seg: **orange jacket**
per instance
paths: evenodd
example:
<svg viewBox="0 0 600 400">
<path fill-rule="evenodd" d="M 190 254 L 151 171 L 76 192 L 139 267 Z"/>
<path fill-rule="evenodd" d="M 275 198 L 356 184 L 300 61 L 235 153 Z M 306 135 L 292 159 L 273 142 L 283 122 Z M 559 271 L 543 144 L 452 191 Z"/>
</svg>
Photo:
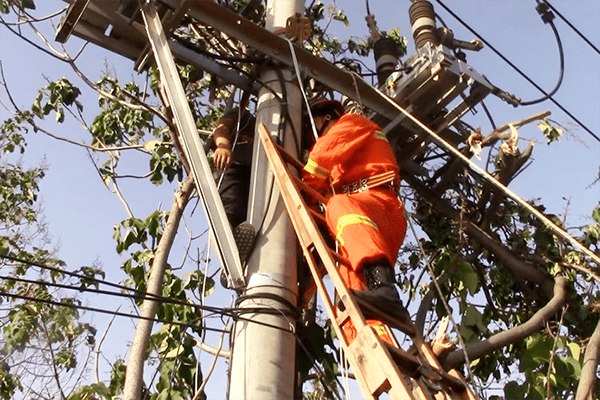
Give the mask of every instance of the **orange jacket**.
<svg viewBox="0 0 600 400">
<path fill-rule="evenodd" d="M 330 194 L 332 187 L 337 194 L 343 192 L 342 186 L 351 184 L 364 178 L 368 178 L 389 171 L 395 171 L 395 183 L 399 183 L 398 178 L 399 168 L 391 147 L 380 127 L 371 121 L 361 116 L 353 114 L 345 114 L 331 127 L 327 133 L 318 140 L 309 155 L 309 159 L 303 171 L 303 178 L 310 186 L 324 194 Z"/>
<path fill-rule="evenodd" d="M 325 215 L 330 232 L 340 246 L 338 251 L 349 260 L 350 265 L 340 265 L 340 275 L 348 287 L 355 290 L 364 290 L 366 287 L 365 276 L 359 271 L 365 263 L 385 259 L 393 266 L 406 231 L 406 221 L 403 214 L 403 204 L 397 197 L 396 193 L 383 187 L 349 194 L 342 194 L 344 186 L 388 172 L 391 177 L 385 178 L 384 183 L 399 183 L 399 169 L 391 147 L 380 127 L 362 116 L 351 114 L 344 114 L 316 143 L 309 155 L 309 159 L 302 173 L 303 179 L 313 188 L 328 197 L 333 191 L 336 195 L 329 197 Z M 367 321 L 386 342 L 393 343 L 379 320 Z M 348 321 L 343 327 L 346 336 L 351 342 L 356 336 L 356 331 L 352 323 Z"/>
</svg>

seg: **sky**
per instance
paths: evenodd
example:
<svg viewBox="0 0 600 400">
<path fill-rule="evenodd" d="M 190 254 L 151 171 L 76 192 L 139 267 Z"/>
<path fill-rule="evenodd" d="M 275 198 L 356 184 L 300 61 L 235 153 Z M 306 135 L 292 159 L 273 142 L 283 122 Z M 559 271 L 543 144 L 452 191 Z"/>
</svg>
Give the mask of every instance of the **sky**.
<svg viewBox="0 0 600 400">
<path fill-rule="evenodd" d="M 99 179 L 86 151 L 36 132 L 26 136 L 28 146 L 24 161 L 25 165 L 35 165 L 44 157 L 49 168 L 41 186 L 44 213 L 55 241 L 60 244 L 59 255 L 72 270 L 99 261 L 107 274 L 105 279 L 116 282 L 126 279 L 119 267 L 124 260 L 116 254 L 112 235 L 114 225 L 127 217 L 124 207 Z M 600 184 L 591 186 L 598 177 L 600 162 L 600 143 L 549 100 L 533 106 L 513 107 L 491 95 L 485 100 L 497 126 L 547 110 L 551 111 L 551 119 L 573 129 L 564 134 L 559 143 L 548 144 L 534 123 L 519 129 L 521 150 L 530 139 L 535 141 L 532 164 L 511 183 L 510 188 L 526 200 L 540 198 L 549 213 L 560 214 L 568 210 L 570 226 L 579 226 L 590 222 L 591 210 L 600 202 Z M 555 85 L 559 75 L 559 59 L 556 40 L 549 26 L 543 23 L 535 9 L 536 0 L 442 0 L 445 4 L 478 34 L 548 93 Z M 558 15 L 554 21 L 564 47 L 565 65 L 563 83 L 553 98 L 592 131 L 596 136 L 600 136 L 600 54 L 582 40 Z M 3 27 L 0 31 L 0 56 L 5 79 L 17 104 L 25 109 L 31 106 L 39 88 L 49 80 L 57 80 L 64 76 L 83 87 L 66 64 L 49 58 L 17 38 Z M 467 63 L 501 89 L 529 102 L 543 95 L 486 45 L 480 52 L 467 51 Z M 600 49 L 600 3 L 596 0 L 550 0 L 551 4 L 596 47 Z M 144 79 L 134 71 L 132 62 L 89 44 L 79 57 L 80 67 L 93 80 L 99 79 L 108 68 L 122 83 L 133 79 L 142 83 Z M 170 209 L 174 187 L 159 187 L 130 180 L 120 185 L 136 216 L 143 219 L 159 206 L 164 210 Z M 397 27 L 409 38 L 409 55 L 413 52 L 408 13 L 409 1 L 370 0 L 369 5 L 381 31 Z M 338 0 L 335 4 L 346 12 L 350 20 L 350 28 L 333 23 L 330 32 L 341 38 L 368 35 L 365 21 L 365 3 L 354 0 Z M 106 340 L 120 349 L 110 360 L 125 351 L 125 343 L 133 337 L 133 322 L 119 317 Z M 469 41 L 476 37 L 444 9 L 436 0 L 432 0 L 436 12 L 458 39 Z M 89 136 L 77 125 L 48 123 L 45 127 L 59 135 L 89 143 Z M 88 297 L 89 305 L 116 309 L 121 304 L 123 312 L 131 312 L 131 306 L 120 299 L 100 299 Z M 63 9 L 65 2 L 57 0 L 37 1 L 36 17 Z M 482 110 L 464 119 L 474 126 L 481 126 L 483 135 L 493 130 Z M 97 96 L 86 89 L 83 95 L 87 123 L 95 116 Z M 201 233 L 205 223 L 199 211 L 185 220 L 190 229 Z M 233 293 L 219 288 L 219 293 L 212 298 L 218 306 L 228 306 Z M 223 380 L 208 389 L 209 399 L 221 399 Z M 180 263 L 185 243 L 176 242 L 172 264 Z M 87 313 L 103 332 L 109 317 Z M 66 46 L 73 55 L 83 45 L 78 38 L 71 38 Z M 148 166 L 134 160 L 127 166 L 133 171 L 144 171 Z M 53 28 L 47 23 L 45 32 L 53 43 Z M 10 117 L 5 108 L 0 108 L 0 121 Z M 224 362 L 216 373 L 223 376 Z M 6 95 L 2 91 L 0 98 L 6 104 Z"/>
</svg>

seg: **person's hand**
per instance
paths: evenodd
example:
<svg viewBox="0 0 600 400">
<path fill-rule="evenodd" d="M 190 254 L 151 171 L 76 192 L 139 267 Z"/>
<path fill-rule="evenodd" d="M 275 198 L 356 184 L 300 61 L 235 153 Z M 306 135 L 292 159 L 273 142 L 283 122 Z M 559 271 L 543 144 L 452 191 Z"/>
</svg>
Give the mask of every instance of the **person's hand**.
<svg viewBox="0 0 600 400">
<path fill-rule="evenodd" d="M 233 154 L 230 148 L 226 146 L 220 146 L 214 151 L 213 160 L 215 167 L 219 170 L 224 170 L 228 168 L 231 164 L 233 160 Z"/>
</svg>

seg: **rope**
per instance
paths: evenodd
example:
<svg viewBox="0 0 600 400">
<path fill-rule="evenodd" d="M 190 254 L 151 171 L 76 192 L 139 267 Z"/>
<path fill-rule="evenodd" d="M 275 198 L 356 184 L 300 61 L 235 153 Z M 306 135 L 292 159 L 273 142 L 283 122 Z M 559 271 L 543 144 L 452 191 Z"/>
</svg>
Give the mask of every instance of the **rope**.
<svg viewBox="0 0 600 400">
<path fill-rule="evenodd" d="M 307 98 L 305 93 L 303 83 L 302 85 L 301 75 L 298 62 L 296 56 L 294 45 L 290 39 L 286 39 L 288 42 L 290 49 L 299 86 L 300 91 L 302 94 L 304 100 L 311 125 L 313 135 L 316 142 L 319 138 L 313 116 L 310 110 L 310 105 Z"/>
<path fill-rule="evenodd" d="M 340 345 L 339 351 L 340 361 L 340 370 L 342 376 L 342 380 L 344 385 L 343 388 L 346 394 L 346 400 L 351 400 L 351 393 L 349 385 L 349 365 L 348 360 L 344 351 Z"/>
</svg>

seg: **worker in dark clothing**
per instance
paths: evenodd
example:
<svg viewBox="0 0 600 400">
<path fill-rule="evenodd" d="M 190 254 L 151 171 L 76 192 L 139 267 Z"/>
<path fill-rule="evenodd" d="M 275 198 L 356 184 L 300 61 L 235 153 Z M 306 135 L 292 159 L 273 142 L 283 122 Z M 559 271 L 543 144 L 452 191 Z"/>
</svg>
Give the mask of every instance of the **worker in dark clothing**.
<svg viewBox="0 0 600 400">
<path fill-rule="evenodd" d="M 403 204 L 398 197 L 399 168 L 390 144 L 379 126 L 362 116 L 353 114 L 344 114 L 344 107 L 338 101 L 322 101 L 311 107 L 317 133 L 319 137 L 311 151 L 302 175 L 305 182 L 328 198 L 325 210 L 325 216 L 330 233 L 336 240 L 341 254 L 348 259 L 350 265 L 340 265 L 340 275 L 356 296 L 374 307 L 378 312 L 362 309 L 368 322 L 379 334 L 382 320 L 389 324 L 390 318 L 406 322 L 409 317 L 399 298 L 395 285 L 394 265 L 406 231 L 406 223 Z M 344 329 L 350 340 L 357 334 L 352 326 L 346 325 Z"/>
<path fill-rule="evenodd" d="M 252 225 L 246 221 L 248 205 L 253 141 L 255 125 L 255 118 L 246 110 L 240 113 L 239 108 L 234 108 L 223 115 L 219 120 L 211 136 L 207 142 L 207 146 L 213 150 L 213 163 L 216 169 L 216 177 L 220 195 L 228 220 L 231 224 L 242 264 L 246 261 L 253 247 L 255 235 L 255 231 Z"/>
</svg>

